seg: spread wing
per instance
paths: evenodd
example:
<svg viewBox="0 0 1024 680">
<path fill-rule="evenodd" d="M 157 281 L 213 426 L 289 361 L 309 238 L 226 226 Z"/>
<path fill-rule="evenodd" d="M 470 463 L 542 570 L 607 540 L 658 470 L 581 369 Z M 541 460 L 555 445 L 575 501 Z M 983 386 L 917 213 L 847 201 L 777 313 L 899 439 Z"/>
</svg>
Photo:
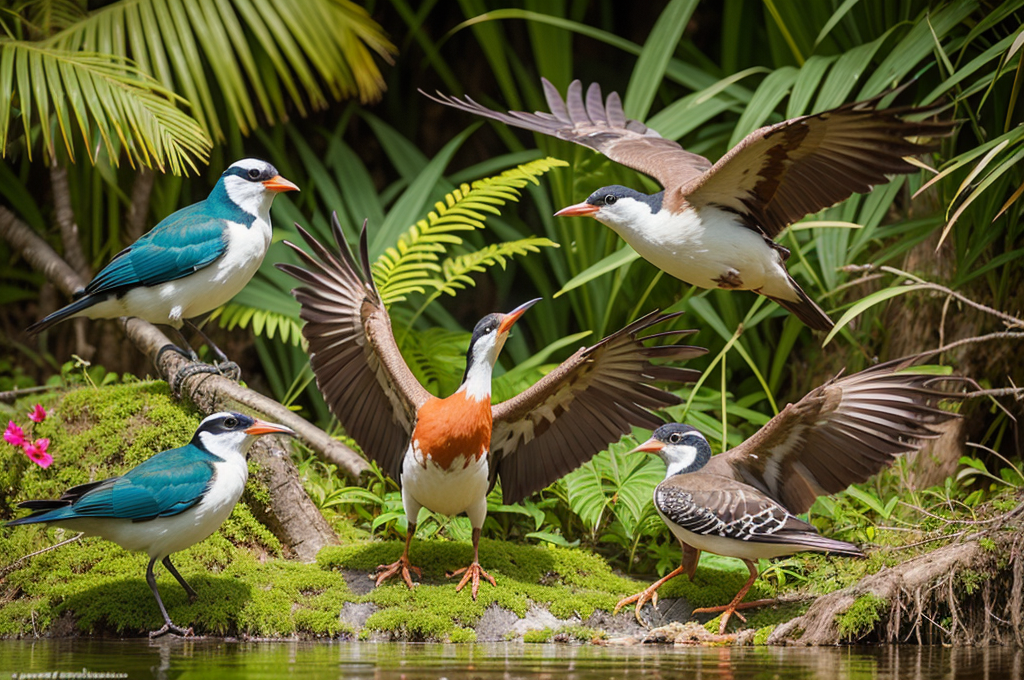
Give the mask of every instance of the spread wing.
<svg viewBox="0 0 1024 680">
<path fill-rule="evenodd" d="M 331 411 L 367 456 L 397 481 L 419 407 L 431 397 L 413 375 L 404 361 L 394 338 L 389 317 L 372 280 L 367 251 L 366 223 L 363 227 L 360 246 L 361 272 L 354 261 L 335 215 L 332 219 L 332 231 L 340 252 L 339 258 L 298 225 L 298 230 L 315 255 L 310 255 L 294 244 L 285 242 L 298 253 L 307 268 L 278 263 L 278 267 L 304 284 L 292 291 L 302 308 L 300 316 L 304 320 L 303 335 L 308 340 L 311 365 L 319 388 Z"/>
<path fill-rule="evenodd" d="M 677 142 L 665 139 L 642 123 L 625 117 L 619 95 L 613 91 L 603 103 L 600 86 L 596 83 L 590 84 L 584 101 L 580 80 L 573 80 L 568 89 L 564 101 L 549 80 L 541 78 L 550 113 L 542 112 L 530 113 L 515 111 L 504 113 L 489 109 L 467 96 L 463 99 L 440 94 L 433 96 L 422 93 L 437 102 L 511 125 L 573 142 L 598 151 L 614 161 L 655 178 L 669 191 L 695 179 L 711 167 L 711 163 L 704 157 L 684 150 Z"/>
<path fill-rule="evenodd" d="M 816 114 L 796 118 L 756 130 L 745 138 L 702 175 L 678 189 L 689 203 L 698 208 L 710 204 L 722 206 L 741 215 L 749 226 L 774 238 L 789 224 L 844 200 L 854 193 L 868 193 L 874 185 L 889 182 L 887 175 L 913 173 L 918 168 L 903 158 L 932 150 L 933 146 L 911 138 L 934 138 L 951 135 L 953 121 L 908 121 L 903 117 L 933 113 L 935 108 L 899 108 L 880 110 L 875 108 L 884 94 L 877 97 Z"/>
<path fill-rule="evenodd" d="M 699 371 L 655 364 L 651 360 L 686 360 L 705 354 L 705 348 L 674 344 L 649 347 L 643 341 L 657 337 L 682 337 L 696 331 L 669 331 L 639 338 L 641 332 L 677 316 L 652 313 L 632 323 L 589 348 L 582 348 L 526 391 L 493 407 L 492 458 L 495 462 L 491 473 L 500 476 L 505 504 L 514 503 L 545 487 L 587 461 L 637 426 L 652 429 L 662 424 L 662 420 L 650 411 L 679 403 L 677 395 L 649 385 L 655 381 L 680 383 L 693 382 L 699 377 Z"/>
<path fill-rule="evenodd" d="M 918 449 L 925 441 L 940 436 L 933 427 L 958 416 L 937 406 L 943 400 L 959 400 L 959 394 L 936 386 L 962 384 L 966 379 L 899 372 L 913 364 L 919 356 L 884 363 L 848 377 L 834 380 L 812 391 L 795 404 L 790 404 L 752 437 L 736 448 L 712 458 L 704 469 L 709 473 L 731 477 L 754 487 L 781 503 L 793 513 L 805 512 L 819 495 L 837 493 L 853 483 L 863 481 L 891 462 L 896 455 Z"/>
</svg>

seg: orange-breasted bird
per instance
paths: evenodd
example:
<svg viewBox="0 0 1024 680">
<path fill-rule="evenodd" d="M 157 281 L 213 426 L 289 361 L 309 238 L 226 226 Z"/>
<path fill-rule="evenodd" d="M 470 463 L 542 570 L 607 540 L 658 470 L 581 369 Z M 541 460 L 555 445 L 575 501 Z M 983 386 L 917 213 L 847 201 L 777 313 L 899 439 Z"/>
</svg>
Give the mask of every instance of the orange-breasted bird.
<svg viewBox="0 0 1024 680">
<path fill-rule="evenodd" d="M 393 335 L 390 319 L 370 275 L 365 224 L 360 247 L 361 269 L 355 263 L 335 217 L 331 226 L 341 254 L 337 256 L 299 226 L 315 257 L 292 244 L 306 266 L 277 265 L 304 284 L 293 291 L 300 304 L 314 375 L 331 411 L 366 454 L 400 483 L 408 527 L 404 553 L 394 564 L 378 566 L 376 585 L 398 573 L 411 588 L 410 571 L 421 572 L 410 563 L 409 550 L 421 507 L 452 516 L 465 511 L 472 524 L 473 563 L 449 576 L 464 574 L 456 590 L 471 582 L 475 600 L 481 578 L 495 582 L 479 565 L 479 537 L 487 512 L 486 496 L 500 477 L 504 503 L 515 503 L 581 465 L 636 426 L 655 429 L 663 421 L 650 411 L 680 402 L 677 396 L 649 384 L 658 381 L 682 383 L 695 381 L 699 371 L 655 364 L 651 360 L 686 360 L 706 353 L 706 349 L 683 345 L 646 346 L 641 333 L 678 315 L 649 314 L 592 346 L 581 349 L 530 388 L 506 402 L 491 404 L 492 368 L 513 324 L 534 300 L 507 314 L 489 314 L 476 325 L 467 354 L 466 373 L 461 387 L 448 398 L 435 398 L 417 381 L 403 359 Z M 675 339 L 695 332 L 673 330 L 655 336 Z"/>
</svg>

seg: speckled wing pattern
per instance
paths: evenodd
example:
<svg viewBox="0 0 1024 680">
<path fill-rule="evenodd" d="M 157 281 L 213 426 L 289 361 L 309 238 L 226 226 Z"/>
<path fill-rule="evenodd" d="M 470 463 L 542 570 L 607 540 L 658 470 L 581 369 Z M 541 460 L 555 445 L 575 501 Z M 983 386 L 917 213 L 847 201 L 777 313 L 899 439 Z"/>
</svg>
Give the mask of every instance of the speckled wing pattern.
<svg viewBox="0 0 1024 680">
<path fill-rule="evenodd" d="M 548 485 L 581 465 L 636 426 L 653 429 L 664 422 L 650 411 L 679 403 L 678 396 L 651 385 L 656 381 L 679 383 L 693 382 L 701 375 L 695 370 L 655 364 L 651 360 L 684 360 L 704 355 L 705 348 L 674 344 L 647 346 L 644 342 L 656 338 L 678 339 L 696 331 L 674 330 L 641 337 L 641 333 L 653 326 L 673 319 L 680 314 L 660 315 L 654 312 L 630 324 L 591 347 L 581 349 L 531 387 L 515 397 L 494 406 L 491 453 L 493 458 L 492 475 L 500 477 L 504 502 L 513 503 Z"/>
<path fill-rule="evenodd" d="M 619 95 L 613 91 L 604 102 L 600 87 L 596 82 L 589 86 L 584 101 L 581 81 L 575 79 L 568 88 L 564 101 L 549 80 L 541 78 L 550 113 L 512 111 L 505 113 L 492 110 L 476 102 L 468 96 L 462 99 L 438 93 L 434 96 L 422 93 L 437 102 L 510 125 L 570 141 L 595 150 L 621 164 L 655 178 L 667 189 L 675 188 L 696 178 L 713 166 L 702 156 L 686 151 L 675 141 L 663 138 L 638 120 L 626 119 Z"/>
<path fill-rule="evenodd" d="M 285 242 L 298 253 L 306 268 L 279 263 L 277 267 L 304 284 L 292 292 L 301 305 L 300 317 L 305 321 L 303 334 L 309 343 L 310 360 L 318 386 L 331 411 L 365 454 L 396 480 L 400 478 L 401 466 L 419 407 L 432 396 L 415 378 L 404 361 L 394 338 L 389 317 L 372 280 L 367 250 L 366 223 L 363 227 L 360 245 L 361 270 L 357 267 L 335 214 L 332 218 L 332 232 L 341 256 L 334 254 L 298 225 L 299 232 L 316 256 L 310 255 L 294 244 Z"/>
<path fill-rule="evenodd" d="M 795 404 L 790 404 L 743 444 L 713 458 L 702 471 L 732 478 L 754 487 L 795 513 L 806 512 L 817 496 L 839 492 L 854 483 L 863 481 L 891 462 L 896 455 L 918 449 L 925 441 L 940 436 L 934 427 L 959 416 L 938 407 L 941 401 L 959 401 L 959 394 L 947 386 L 959 387 L 966 381 L 961 377 L 903 372 L 922 358 L 918 356 L 884 363 L 847 377 L 835 379 L 811 392 Z"/>
<path fill-rule="evenodd" d="M 672 476 L 655 489 L 654 500 L 657 508 L 669 521 L 695 534 L 720 537 L 753 543 L 792 544 L 803 548 L 858 556 L 862 554 L 855 546 L 820 536 L 812 525 L 794 516 L 783 507 L 754 488 L 731 479 L 697 472 L 692 474 Z"/>
<path fill-rule="evenodd" d="M 903 158 L 931 151 L 935 146 L 914 138 L 936 138 L 951 135 L 954 121 L 907 121 L 904 116 L 923 116 L 935 113 L 936 107 L 917 108 L 907 107 L 879 110 L 875 108 L 887 92 L 869 100 L 848 104 L 825 112 L 796 118 L 758 129 L 742 140 L 700 177 L 678 187 L 679 192 L 693 207 L 716 204 L 741 215 L 748 226 L 774 239 L 789 224 L 844 200 L 854 193 L 868 193 L 874 185 L 888 183 L 888 175 L 915 173 L 918 168 Z"/>
</svg>

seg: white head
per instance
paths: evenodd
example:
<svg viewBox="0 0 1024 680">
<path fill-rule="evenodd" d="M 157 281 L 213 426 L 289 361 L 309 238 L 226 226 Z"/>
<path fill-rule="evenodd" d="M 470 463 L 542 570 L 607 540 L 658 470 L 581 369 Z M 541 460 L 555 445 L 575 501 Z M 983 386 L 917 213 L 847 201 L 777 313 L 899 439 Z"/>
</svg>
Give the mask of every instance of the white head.
<svg viewBox="0 0 1024 680">
<path fill-rule="evenodd" d="M 222 187 L 225 198 L 249 215 L 266 219 L 274 198 L 278 193 L 299 190 L 296 185 L 280 176 L 275 167 L 264 161 L 250 158 L 238 161 L 230 166 L 222 175 L 210 197 L 216 201 L 219 196 L 218 188 Z"/>
<path fill-rule="evenodd" d="M 665 461 L 667 466 L 666 478 L 679 474 L 694 472 L 705 466 L 712 456 L 711 448 L 704 435 L 691 426 L 677 423 L 670 423 L 661 426 L 653 432 L 650 439 L 634 449 L 629 453 L 638 452 L 655 453 Z"/>
<path fill-rule="evenodd" d="M 281 425 L 265 422 L 237 412 L 219 412 L 209 416 L 202 421 L 193 436 L 192 443 L 207 452 L 226 460 L 233 456 L 244 457 L 257 437 L 266 434 L 278 434 L 295 435 L 294 431 Z"/>
<path fill-rule="evenodd" d="M 651 220 L 653 215 L 661 211 L 663 192 L 651 195 L 646 194 L 618 185 L 611 185 L 597 190 L 582 203 L 569 206 L 555 213 L 555 216 L 590 216 L 622 235 L 626 233 L 647 231 L 644 226 Z"/>
<path fill-rule="evenodd" d="M 491 377 L 494 366 L 512 327 L 520 316 L 530 307 L 541 299 L 537 298 L 521 305 L 508 314 L 492 313 L 481 319 L 475 327 L 467 353 L 466 371 L 459 391 L 465 391 L 468 397 L 477 400 L 491 397 Z"/>
</svg>

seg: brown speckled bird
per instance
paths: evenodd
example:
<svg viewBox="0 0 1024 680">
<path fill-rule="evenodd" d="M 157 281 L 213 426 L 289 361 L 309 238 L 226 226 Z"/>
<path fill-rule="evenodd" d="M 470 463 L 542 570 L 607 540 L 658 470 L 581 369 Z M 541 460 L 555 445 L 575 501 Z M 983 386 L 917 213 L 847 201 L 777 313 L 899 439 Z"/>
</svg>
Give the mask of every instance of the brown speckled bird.
<svg viewBox="0 0 1024 680">
<path fill-rule="evenodd" d="M 899 454 L 917 450 L 926 441 L 940 435 L 933 427 L 958 416 L 937 407 L 941 400 L 959 400 L 958 393 L 934 387 L 943 383 L 960 385 L 965 379 L 904 372 L 917 358 L 891 361 L 818 387 L 795 404 L 790 404 L 743 444 L 714 457 L 706 438 L 692 426 L 674 423 L 661 426 L 634 451 L 657 454 L 667 463 L 666 478 L 654 491 L 654 507 L 684 548 L 681 566 L 640 593 L 619 601 L 615 611 L 634 602 L 638 622 L 640 609 L 667 580 L 684 573 L 692 580 L 701 551 L 738 558 L 746 563 L 751 577 L 728 605 L 693 610 L 698 612 L 722 612 L 720 631 L 724 633 L 730 616 L 739 609 L 763 605 L 766 601 L 740 603 L 758 576 L 756 560 L 809 551 L 862 558 L 863 552 L 853 544 L 821 536 L 812 525 L 794 515 L 807 511 L 818 496 L 836 493 L 875 474 Z"/>
</svg>

